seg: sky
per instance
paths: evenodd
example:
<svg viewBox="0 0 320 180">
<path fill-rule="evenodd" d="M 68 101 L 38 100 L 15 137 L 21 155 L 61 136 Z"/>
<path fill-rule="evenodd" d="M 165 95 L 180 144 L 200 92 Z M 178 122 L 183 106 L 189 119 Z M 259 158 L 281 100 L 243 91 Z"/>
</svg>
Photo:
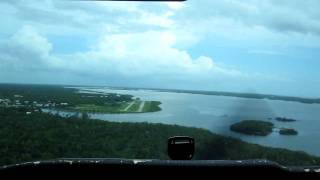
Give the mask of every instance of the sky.
<svg viewBox="0 0 320 180">
<path fill-rule="evenodd" d="M 308 97 L 320 97 L 320 0 L 248 0 L 244 1 L 228 0 L 191 0 L 184 2 L 110 2 L 54 0 L 35 1 L 31 0 L 0 1 L 0 83 L 25 83 L 115 86 L 160 88 L 246 92 Z"/>
</svg>

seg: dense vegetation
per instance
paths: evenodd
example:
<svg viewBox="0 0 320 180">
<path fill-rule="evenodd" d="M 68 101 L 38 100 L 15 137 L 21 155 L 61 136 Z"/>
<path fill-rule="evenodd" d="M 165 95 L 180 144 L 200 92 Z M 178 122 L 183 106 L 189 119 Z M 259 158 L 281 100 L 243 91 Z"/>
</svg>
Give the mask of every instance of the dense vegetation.
<svg viewBox="0 0 320 180">
<path fill-rule="evenodd" d="M 274 125 L 273 124 L 273 123 L 263 121 L 251 120 L 245 120 L 240 122 L 232 124 L 230 127 L 230 130 L 241 133 L 251 135 L 265 136 L 271 133 Z"/>
<path fill-rule="evenodd" d="M 289 118 L 281 117 L 276 117 L 276 120 L 282 122 L 293 122 L 297 120 Z"/>
<path fill-rule="evenodd" d="M 105 105 L 106 101 L 107 103 L 116 105 L 118 102 L 127 101 L 131 101 L 133 97 L 132 95 L 118 95 L 114 93 L 110 93 L 103 95 L 99 94 L 85 93 L 77 93 L 78 90 L 74 88 L 64 88 L 63 86 L 53 85 L 32 85 L 10 84 L 0 84 L 0 98 L 4 99 L 7 98 L 14 100 L 17 99 L 21 101 L 31 101 L 29 102 L 35 101 L 45 103 L 49 101 L 59 103 L 63 103 L 67 102 L 69 106 L 75 106 L 79 104 L 86 104 Z M 19 95 L 23 97 L 16 98 L 15 95 Z"/>
<path fill-rule="evenodd" d="M 276 148 L 269 148 L 258 145 L 248 143 L 235 139 L 214 134 L 204 129 L 190 128 L 180 126 L 172 125 L 141 123 L 120 123 L 89 119 L 85 114 L 83 118 L 71 117 L 64 117 L 56 116 L 39 112 L 33 112 L 27 115 L 26 112 L 30 109 L 18 108 L 0 108 L 0 164 L 10 164 L 28 161 L 67 157 L 92 157 L 115 158 L 119 157 L 124 158 L 149 158 L 166 159 L 168 158 L 166 154 L 167 138 L 176 135 L 185 135 L 194 137 L 196 141 L 196 150 L 195 159 L 269 159 L 285 165 L 320 165 L 320 158 L 309 155 L 305 153 Z"/>
<path fill-rule="evenodd" d="M 284 135 L 297 135 L 298 133 L 299 132 L 294 129 L 281 128 L 279 132 L 279 134 Z"/>
</svg>

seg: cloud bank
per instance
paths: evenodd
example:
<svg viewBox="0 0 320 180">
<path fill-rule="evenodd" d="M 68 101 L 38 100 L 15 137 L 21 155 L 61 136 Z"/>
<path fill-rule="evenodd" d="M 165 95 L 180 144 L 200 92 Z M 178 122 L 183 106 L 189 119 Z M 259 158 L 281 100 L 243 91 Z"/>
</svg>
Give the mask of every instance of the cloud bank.
<svg viewBox="0 0 320 180">
<path fill-rule="evenodd" d="M 3 23 L 0 32 L 1 37 L 0 46 L 0 82 L 57 83 L 99 85 L 134 86 L 217 90 L 240 91 L 244 89 L 253 88 L 272 93 L 289 93 L 285 87 L 295 87 L 296 83 L 288 70 L 287 77 L 282 73 L 265 73 L 264 69 L 259 67 L 249 70 L 245 69 L 246 62 L 244 57 L 226 53 L 222 58 L 216 58 L 214 53 L 207 53 L 202 49 L 212 48 L 239 49 L 248 54 L 266 58 L 279 57 L 284 58 L 288 56 L 286 49 L 295 48 L 319 48 L 320 24 L 319 1 L 262 1 L 250 0 L 245 2 L 229 0 L 214 1 L 204 0 L 198 2 L 176 3 L 150 3 L 108 2 L 46 1 L 42 2 L 34 1 L 21 1 L 1 2 Z M 241 66 L 226 63 L 231 58 L 243 62 Z M 265 84 L 272 83 L 272 87 Z"/>
</svg>

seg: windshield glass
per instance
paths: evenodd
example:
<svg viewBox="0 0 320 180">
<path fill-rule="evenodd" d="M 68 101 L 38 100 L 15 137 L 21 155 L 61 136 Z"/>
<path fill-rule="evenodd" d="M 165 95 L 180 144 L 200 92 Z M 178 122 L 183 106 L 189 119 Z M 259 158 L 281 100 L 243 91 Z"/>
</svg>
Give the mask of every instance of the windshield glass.
<svg viewBox="0 0 320 180">
<path fill-rule="evenodd" d="M 222 0 L 191 0 L 184 2 L 159 2 L 47 1 L 0 1 L 0 4 L 0 154 L 0 165 L 60 158 L 116 158 L 169 159 L 167 152 L 167 138 L 174 136 L 189 136 L 195 139 L 195 153 L 192 159 L 223 160 L 267 159 L 285 165 L 320 165 L 320 79 L 320 10 L 320 1 L 307 0 L 303 1 L 254 0 L 244 1 Z"/>
</svg>

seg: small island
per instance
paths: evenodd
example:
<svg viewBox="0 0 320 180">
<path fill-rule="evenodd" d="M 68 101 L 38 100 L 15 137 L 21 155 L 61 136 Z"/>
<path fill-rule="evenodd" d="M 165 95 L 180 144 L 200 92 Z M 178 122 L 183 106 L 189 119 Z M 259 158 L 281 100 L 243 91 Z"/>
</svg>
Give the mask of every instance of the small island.
<svg viewBox="0 0 320 180">
<path fill-rule="evenodd" d="M 282 122 L 294 122 L 298 120 L 296 120 L 291 118 L 281 117 L 276 117 L 276 120 Z"/>
<path fill-rule="evenodd" d="M 297 135 L 298 133 L 295 129 L 281 128 L 279 132 L 279 134 L 284 135 Z"/>
<path fill-rule="evenodd" d="M 270 134 L 271 133 L 274 126 L 273 123 L 264 121 L 254 120 L 243 120 L 243 121 L 233 124 L 230 126 L 230 130 L 236 132 L 245 134 L 249 135 L 266 136 Z"/>
</svg>

